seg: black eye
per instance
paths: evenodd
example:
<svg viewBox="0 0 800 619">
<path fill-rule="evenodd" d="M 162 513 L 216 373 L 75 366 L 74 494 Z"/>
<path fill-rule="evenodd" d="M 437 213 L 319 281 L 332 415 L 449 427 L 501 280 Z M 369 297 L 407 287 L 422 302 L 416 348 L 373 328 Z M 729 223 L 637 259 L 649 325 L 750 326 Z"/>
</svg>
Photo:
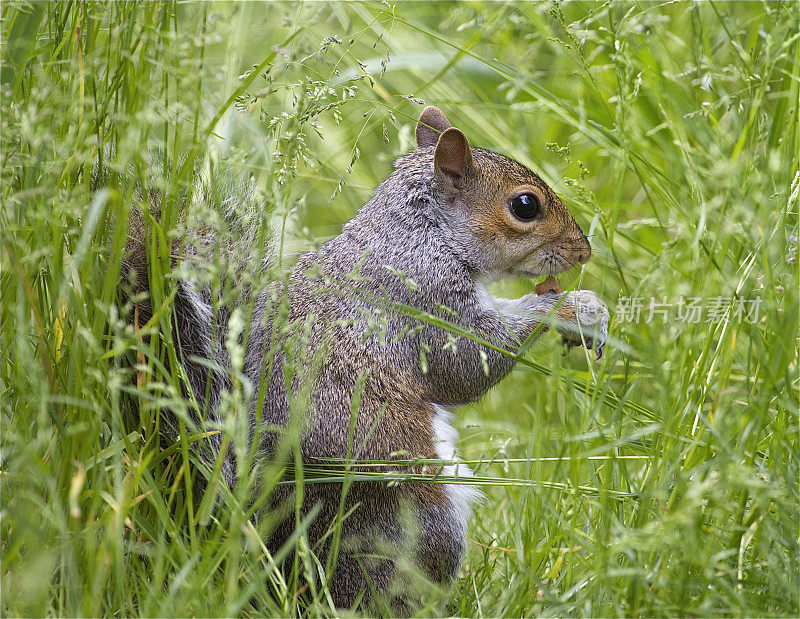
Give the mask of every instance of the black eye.
<svg viewBox="0 0 800 619">
<path fill-rule="evenodd" d="M 532 193 L 523 193 L 511 199 L 511 210 L 514 216 L 520 220 L 525 221 L 529 221 L 533 219 L 539 214 L 540 208 L 540 203 L 538 197 Z"/>
</svg>

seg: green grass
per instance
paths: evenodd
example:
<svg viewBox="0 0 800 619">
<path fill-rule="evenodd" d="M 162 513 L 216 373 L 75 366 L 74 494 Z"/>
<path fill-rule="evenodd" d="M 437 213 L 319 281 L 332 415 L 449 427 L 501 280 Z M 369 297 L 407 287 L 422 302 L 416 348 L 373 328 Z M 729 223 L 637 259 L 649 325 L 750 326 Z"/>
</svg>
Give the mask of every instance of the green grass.
<svg viewBox="0 0 800 619">
<path fill-rule="evenodd" d="M 432 593 L 424 615 L 505 616 L 797 616 L 800 611 L 798 384 L 798 10 L 794 3 L 376 3 L 4 3 L 2 7 L 2 308 L 0 312 L 2 615 L 333 615 L 323 589 L 298 591 L 297 573 L 318 570 L 301 534 L 293 543 L 298 557 L 294 572 L 284 579 L 260 543 L 270 519 L 251 517 L 250 498 L 270 488 L 256 472 L 228 490 L 214 477 L 205 496 L 190 492 L 198 476 L 213 474 L 197 462 L 181 382 L 170 340 L 171 277 L 167 242 L 186 216 L 235 237 L 215 203 L 197 200 L 196 169 L 224 196 L 225 178 L 253 177 L 256 190 L 238 209 L 250 234 L 277 239 L 278 275 L 303 251 L 336 234 L 411 144 L 420 100 L 440 106 L 474 143 L 513 156 L 548 179 L 592 239 L 593 258 L 564 281 L 597 291 L 610 305 L 612 342 L 598 364 L 581 350 L 564 355 L 553 334 L 542 337 L 503 383 L 457 415 L 464 459 L 472 461 L 487 496 L 471 521 L 469 554 L 452 592 Z M 148 222 L 163 240 L 149 247 L 155 318 L 136 333 L 120 313 L 132 310 L 118 301 L 119 269 L 130 214 L 143 181 L 164 194 L 162 223 Z M 686 321 L 649 317 L 651 300 L 675 304 L 681 298 L 761 299 L 758 320 Z M 224 301 L 237 298 L 224 270 L 234 268 L 224 250 L 202 272 Z M 162 410 L 182 419 L 177 438 L 159 442 Z M 626 321 L 618 299 L 643 298 L 641 321 Z M 246 403 L 247 386 L 236 381 L 225 411 L 235 411 Z M 497 284 L 504 295 L 525 294 L 531 281 Z M 233 446 L 250 462 L 241 433 L 232 427 Z M 92 171 L 102 170 L 101 190 L 92 181 Z"/>
</svg>

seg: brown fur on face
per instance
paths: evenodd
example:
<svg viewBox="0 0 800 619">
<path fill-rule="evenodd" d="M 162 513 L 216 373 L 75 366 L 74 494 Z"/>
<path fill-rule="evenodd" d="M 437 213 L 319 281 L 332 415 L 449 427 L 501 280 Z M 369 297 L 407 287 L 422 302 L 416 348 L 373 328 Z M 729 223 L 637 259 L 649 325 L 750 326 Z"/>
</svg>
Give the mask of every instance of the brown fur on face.
<svg viewBox="0 0 800 619">
<path fill-rule="evenodd" d="M 562 202 L 540 177 L 512 159 L 485 149 L 471 148 L 472 164 L 463 181 L 462 194 L 468 196 L 470 200 L 458 200 L 461 207 L 467 209 L 467 217 L 476 239 L 482 245 L 490 270 L 505 276 L 530 277 L 555 274 L 587 261 L 592 250 L 584 234 Z M 540 213 L 531 221 L 521 221 L 513 215 L 510 208 L 511 199 L 523 192 L 535 194 L 541 206 Z"/>
<path fill-rule="evenodd" d="M 562 202 L 542 179 L 519 163 L 491 151 L 472 148 L 475 165 L 475 173 L 470 183 L 476 197 L 469 217 L 478 240 L 486 246 L 486 251 L 495 253 L 494 268 L 506 274 L 527 277 L 558 273 L 588 260 L 591 250 L 587 239 Z M 538 197 L 541 208 L 540 212 L 530 223 L 517 219 L 510 210 L 511 199 L 523 191 L 529 191 Z"/>
</svg>

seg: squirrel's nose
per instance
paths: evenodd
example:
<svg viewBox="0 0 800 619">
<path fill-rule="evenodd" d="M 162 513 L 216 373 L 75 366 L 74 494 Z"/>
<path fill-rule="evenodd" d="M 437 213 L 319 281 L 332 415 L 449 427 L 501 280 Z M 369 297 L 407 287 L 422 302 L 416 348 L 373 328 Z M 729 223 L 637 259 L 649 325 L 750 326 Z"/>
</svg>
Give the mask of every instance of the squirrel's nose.
<svg viewBox="0 0 800 619">
<path fill-rule="evenodd" d="M 587 263 L 591 255 L 591 247 L 587 239 L 582 233 L 577 243 L 576 254 L 577 263 L 582 264 Z"/>
</svg>

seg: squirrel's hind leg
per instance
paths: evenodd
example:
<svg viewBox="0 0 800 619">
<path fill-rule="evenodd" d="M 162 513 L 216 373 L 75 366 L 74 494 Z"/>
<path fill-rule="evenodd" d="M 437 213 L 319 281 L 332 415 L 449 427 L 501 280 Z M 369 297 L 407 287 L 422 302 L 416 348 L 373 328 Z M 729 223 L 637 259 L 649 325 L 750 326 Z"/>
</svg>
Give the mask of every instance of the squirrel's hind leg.
<svg viewBox="0 0 800 619">
<path fill-rule="evenodd" d="M 462 508 L 451 499 L 444 484 L 409 482 L 399 493 L 398 509 L 390 514 L 371 511 L 368 505 L 361 504 L 362 514 L 354 513 L 351 524 L 344 523 L 340 549 L 330 587 L 333 600 L 337 607 L 349 608 L 361 597 L 360 609 L 378 613 L 389 610 L 394 614 L 407 615 L 429 599 L 424 586 L 426 581 L 433 583 L 432 589 L 449 586 L 457 576 L 467 547 L 467 517 Z"/>
</svg>

